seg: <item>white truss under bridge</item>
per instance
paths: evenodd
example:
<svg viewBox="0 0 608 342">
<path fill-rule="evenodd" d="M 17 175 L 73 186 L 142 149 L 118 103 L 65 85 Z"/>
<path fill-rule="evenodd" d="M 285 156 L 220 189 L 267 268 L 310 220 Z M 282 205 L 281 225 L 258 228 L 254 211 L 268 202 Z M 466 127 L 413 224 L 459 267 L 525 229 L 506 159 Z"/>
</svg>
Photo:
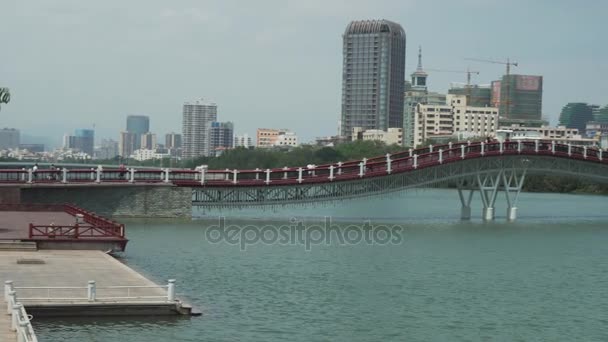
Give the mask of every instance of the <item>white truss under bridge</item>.
<svg viewBox="0 0 608 342">
<path fill-rule="evenodd" d="M 202 168 L 196 170 L 115 168 L 70 169 L 60 166 L 54 169 L 0 169 L 0 184 L 21 184 L 25 186 L 95 186 L 99 185 L 126 186 L 138 185 L 155 186 L 175 186 L 192 188 L 192 202 L 194 206 L 209 207 L 222 207 L 279 206 L 330 201 L 369 196 L 376 196 L 412 188 L 457 185 L 462 206 L 462 219 L 471 218 L 470 206 L 474 191 L 480 191 L 483 207 L 483 218 L 491 221 L 494 217 L 494 207 L 498 192 L 505 192 L 507 199 L 507 218 L 513 221 L 517 215 L 517 200 L 527 174 L 551 174 L 577 177 L 608 184 L 608 161 L 601 149 L 538 140 L 520 141 L 464 142 L 405 151 L 374 158 L 316 166 L 245 170 L 210 170 Z"/>
</svg>

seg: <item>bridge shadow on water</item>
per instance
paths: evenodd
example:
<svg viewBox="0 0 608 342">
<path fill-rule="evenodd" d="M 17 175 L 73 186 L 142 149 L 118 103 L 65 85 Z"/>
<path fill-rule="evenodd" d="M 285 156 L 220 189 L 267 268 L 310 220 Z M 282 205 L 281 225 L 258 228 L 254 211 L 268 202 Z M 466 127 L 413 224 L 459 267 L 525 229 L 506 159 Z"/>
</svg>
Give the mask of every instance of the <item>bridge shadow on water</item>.
<svg viewBox="0 0 608 342">
<path fill-rule="evenodd" d="M 304 221 L 322 221 L 326 218 L 331 218 L 332 222 L 339 222 L 343 223 L 368 221 L 381 223 L 418 224 L 448 223 L 459 224 L 460 220 L 460 204 L 457 191 L 452 189 L 421 189 L 396 193 L 378 197 L 360 198 L 328 203 L 323 202 L 308 206 L 268 208 L 260 207 L 237 209 L 193 209 L 194 220 L 216 220 L 219 216 L 232 220 L 255 222 L 265 222 L 286 221 L 293 218 Z M 543 223 L 577 221 L 608 221 L 608 200 L 607 196 L 547 193 L 521 193 L 518 204 L 518 220 L 508 224 L 531 223 Z M 472 202 L 472 217 L 471 224 L 499 224 L 506 221 L 506 200 L 503 194 L 499 194 L 495 207 L 495 221 L 484 223 L 481 219 L 481 200 L 477 191 Z"/>
</svg>

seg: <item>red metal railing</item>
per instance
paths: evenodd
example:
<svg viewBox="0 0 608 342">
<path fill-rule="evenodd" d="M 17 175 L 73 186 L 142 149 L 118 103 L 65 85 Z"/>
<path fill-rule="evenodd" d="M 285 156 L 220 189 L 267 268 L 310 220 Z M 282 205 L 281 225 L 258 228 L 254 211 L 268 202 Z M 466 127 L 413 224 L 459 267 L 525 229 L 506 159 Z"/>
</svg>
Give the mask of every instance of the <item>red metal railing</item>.
<svg viewBox="0 0 608 342">
<path fill-rule="evenodd" d="M 461 142 L 398 152 L 388 156 L 379 156 L 367 159 L 361 167 L 362 160 L 355 160 L 338 163 L 319 165 L 310 169 L 306 167 L 291 167 L 249 170 L 208 170 L 202 171 L 190 170 L 146 169 L 72 169 L 60 172 L 62 177 L 43 177 L 49 174 L 58 174 L 57 170 L 37 170 L 35 178 L 28 180 L 31 175 L 25 170 L 0 170 L 0 183 L 14 183 L 19 184 L 32 183 L 53 186 L 60 186 L 64 183 L 93 185 L 100 183 L 119 186 L 129 183 L 142 184 L 161 184 L 192 187 L 221 187 L 278 186 L 343 181 L 364 178 L 386 176 L 388 172 L 390 157 L 390 174 L 400 173 L 468 159 L 504 155 L 539 155 L 566 158 L 601 164 L 608 164 L 608 152 L 602 157 L 602 150 L 591 147 L 583 147 L 557 143 L 546 140 L 523 140 L 517 141 Z M 80 212 L 89 222 L 102 223 L 93 213 Z"/>
<path fill-rule="evenodd" d="M 76 223 L 73 225 L 59 225 L 47 224 L 41 225 L 29 223 L 29 239 L 81 239 L 100 238 L 105 239 L 109 238 L 126 240 L 124 225 L 96 214 L 70 204 L 64 204 L 62 205 L 18 205 L 30 209 L 34 208 L 43 210 L 47 207 L 54 209 L 60 209 L 52 211 L 63 211 L 75 218 Z M 82 222 L 78 222 L 78 218 L 82 218 Z"/>
<path fill-rule="evenodd" d="M 83 226 L 76 224 L 72 226 L 60 225 L 39 225 L 29 224 L 29 238 L 32 239 L 40 238 L 55 239 L 53 238 L 62 239 L 72 239 L 95 238 L 123 238 L 123 232 L 118 228 L 114 226 Z"/>
</svg>

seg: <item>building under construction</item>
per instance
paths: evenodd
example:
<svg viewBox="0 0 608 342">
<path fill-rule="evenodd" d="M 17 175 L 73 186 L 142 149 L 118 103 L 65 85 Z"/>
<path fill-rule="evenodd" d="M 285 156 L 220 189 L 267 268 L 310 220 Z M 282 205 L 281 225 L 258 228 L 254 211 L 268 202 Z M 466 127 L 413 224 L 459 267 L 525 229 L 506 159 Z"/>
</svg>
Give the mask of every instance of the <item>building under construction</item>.
<svg viewBox="0 0 608 342">
<path fill-rule="evenodd" d="M 542 76 L 520 75 L 511 74 L 503 76 L 501 81 L 494 81 L 492 84 L 492 97 L 491 102 L 499 107 L 501 125 L 507 125 L 516 123 L 535 126 L 542 124 Z"/>
<path fill-rule="evenodd" d="M 468 85 L 465 84 L 461 85 L 454 85 L 448 90 L 448 94 L 461 95 L 466 96 L 469 106 L 474 107 L 487 107 L 492 106 L 491 101 L 492 95 L 492 91 L 490 86 L 478 85 Z"/>
</svg>

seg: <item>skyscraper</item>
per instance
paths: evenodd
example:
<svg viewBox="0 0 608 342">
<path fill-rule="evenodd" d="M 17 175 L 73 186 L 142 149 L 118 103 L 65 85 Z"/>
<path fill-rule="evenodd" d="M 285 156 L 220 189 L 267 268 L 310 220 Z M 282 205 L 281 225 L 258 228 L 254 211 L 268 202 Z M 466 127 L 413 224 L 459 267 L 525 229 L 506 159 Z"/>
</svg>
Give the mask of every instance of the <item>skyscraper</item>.
<svg viewBox="0 0 608 342">
<path fill-rule="evenodd" d="M 138 149 L 141 148 L 141 136 L 149 131 L 150 124 L 148 116 L 140 115 L 128 115 L 127 118 L 127 125 L 126 130 L 127 132 L 135 134 L 135 142 L 134 149 Z"/>
<path fill-rule="evenodd" d="M 149 132 L 148 132 L 141 135 L 140 144 L 140 148 L 143 149 L 153 150 L 157 148 L 157 141 L 156 134 Z"/>
<path fill-rule="evenodd" d="M 170 149 L 174 149 L 181 148 L 182 146 L 182 135 L 177 133 L 171 132 L 172 133 L 167 133 L 165 136 L 165 148 Z"/>
<path fill-rule="evenodd" d="M 94 130 L 88 129 L 76 129 L 74 134 L 75 139 L 74 143 L 76 148 L 92 157 L 94 150 Z"/>
<path fill-rule="evenodd" d="M 18 147 L 20 143 L 20 131 L 16 129 L 12 128 L 4 128 L 0 130 L 0 149 L 13 149 Z"/>
<path fill-rule="evenodd" d="M 143 134 L 149 132 L 149 117 L 141 115 L 128 115 L 127 118 L 127 126 L 126 128 L 128 132 L 139 134 Z"/>
<path fill-rule="evenodd" d="M 136 149 L 137 142 L 141 143 L 140 139 L 138 134 L 129 132 L 124 132 L 124 131 L 120 133 L 119 144 L 119 155 L 124 158 L 129 158 L 137 148 Z"/>
<path fill-rule="evenodd" d="M 559 124 L 567 127 L 568 128 L 574 128 L 578 129 L 581 134 L 585 133 L 587 123 L 594 120 L 592 107 L 586 103 L 567 103 L 562 109 L 559 119 Z"/>
<path fill-rule="evenodd" d="M 205 155 L 208 150 L 208 133 L 209 123 L 217 120 L 217 104 L 206 104 L 200 101 L 193 103 L 184 103 L 183 108 L 182 137 L 183 141 L 182 158 L 192 158 Z"/>
<path fill-rule="evenodd" d="M 386 20 L 352 21 L 347 27 L 343 36 L 343 55 L 341 135 L 350 138 L 353 127 L 361 127 L 365 129 L 377 129 L 386 130 L 390 127 L 402 128 L 403 120 L 406 34 L 399 24 Z"/>
<path fill-rule="evenodd" d="M 233 148 L 234 140 L 234 126 L 232 122 L 210 122 L 208 130 L 208 140 L 206 155 L 219 155 L 223 150 Z"/>
</svg>

